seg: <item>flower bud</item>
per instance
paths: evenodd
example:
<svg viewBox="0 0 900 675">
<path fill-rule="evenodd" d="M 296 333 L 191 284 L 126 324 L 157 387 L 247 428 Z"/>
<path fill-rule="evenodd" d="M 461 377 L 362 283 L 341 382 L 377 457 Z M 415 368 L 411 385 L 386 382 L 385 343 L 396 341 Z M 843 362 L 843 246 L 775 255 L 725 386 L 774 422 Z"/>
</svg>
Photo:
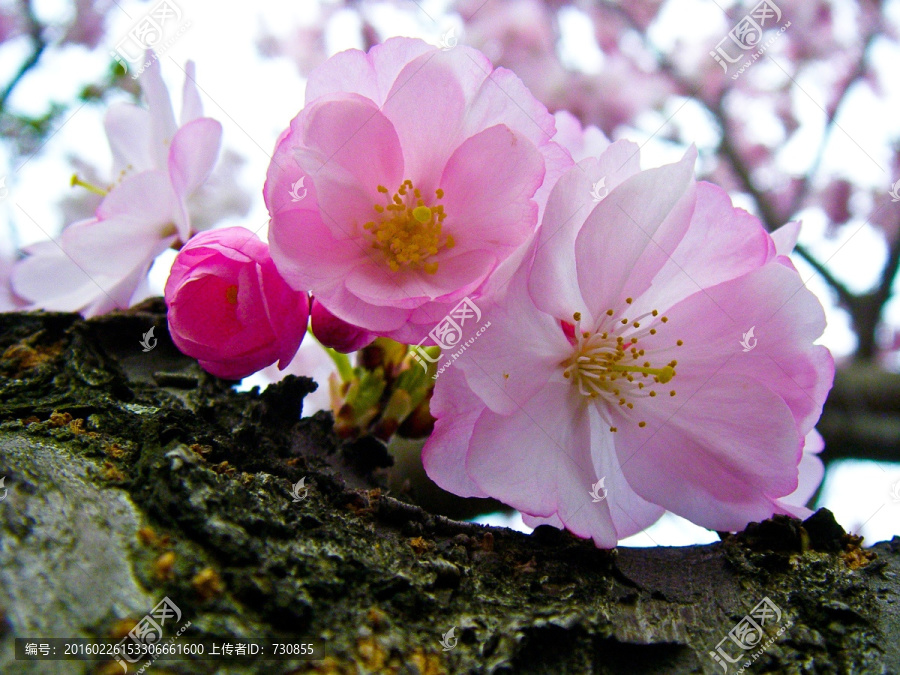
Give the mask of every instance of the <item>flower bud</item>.
<svg viewBox="0 0 900 675">
<path fill-rule="evenodd" d="M 177 347 L 184 353 L 197 359 L 202 367 L 213 375 L 227 379 L 241 379 L 277 361 L 283 370 L 293 358 L 304 336 L 309 316 L 309 299 L 306 293 L 293 290 L 283 280 L 269 255 L 268 246 L 241 226 L 203 232 L 191 238 L 176 258 L 165 288 L 170 333 Z"/>
<path fill-rule="evenodd" d="M 311 328 L 315 336 L 324 346 L 332 348 L 341 353 L 348 353 L 356 351 L 370 344 L 375 339 L 376 335 L 344 321 L 335 316 L 313 297 L 310 315 Z"/>
</svg>

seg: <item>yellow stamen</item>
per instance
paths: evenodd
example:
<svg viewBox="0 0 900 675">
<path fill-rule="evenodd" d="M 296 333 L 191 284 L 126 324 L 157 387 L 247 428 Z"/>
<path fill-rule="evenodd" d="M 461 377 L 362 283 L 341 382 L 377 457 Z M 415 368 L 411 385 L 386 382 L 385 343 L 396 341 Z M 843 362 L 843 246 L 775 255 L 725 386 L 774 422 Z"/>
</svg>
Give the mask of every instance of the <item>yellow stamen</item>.
<svg viewBox="0 0 900 675">
<path fill-rule="evenodd" d="M 70 184 L 72 187 L 79 186 L 84 188 L 93 193 L 104 197 L 108 195 L 108 191 L 86 182 L 79 178 L 77 174 L 73 174 L 71 180 Z"/>
<path fill-rule="evenodd" d="M 618 409 L 627 416 L 635 405 L 634 399 L 645 397 L 656 398 L 655 385 L 669 383 L 676 375 L 677 362 L 673 360 L 663 366 L 653 366 L 653 349 L 645 356 L 646 350 L 636 346 L 639 339 L 656 334 L 665 317 L 647 319 L 660 314 L 655 309 L 631 320 L 623 317 L 620 310 L 609 309 L 593 330 L 585 330 L 581 323 L 583 313 L 575 312 L 571 315 L 575 322 L 573 333 L 574 344 L 572 355 L 560 363 L 565 378 L 578 388 L 579 393 L 607 410 Z M 650 326 L 642 327 L 643 322 L 650 322 Z M 640 427 L 646 426 L 646 422 L 639 422 Z M 673 389 L 669 396 L 676 395 Z"/>
<path fill-rule="evenodd" d="M 392 196 L 384 185 L 377 186 L 377 191 L 388 196 L 386 205 L 375 204 L 373 209 L 380 215 L 379 219 L 365 223 L 363 227 L 372 234 L 372 247 L 381 250 L 388 267 L 395 272 L 405 268 L 416 270 L 420 269 L 429 274 L 436 274 L 439 262 L 432 258 L 443 250 L 455 247 L 453 236 L 442 233 L 442 223 L 446 217 L 442 204 L 426 205 L 419 190 L 407 178 Z M 443 190 L 439 189 L 434 192 L 438 200 L 443 197 Z"/>
</svg>

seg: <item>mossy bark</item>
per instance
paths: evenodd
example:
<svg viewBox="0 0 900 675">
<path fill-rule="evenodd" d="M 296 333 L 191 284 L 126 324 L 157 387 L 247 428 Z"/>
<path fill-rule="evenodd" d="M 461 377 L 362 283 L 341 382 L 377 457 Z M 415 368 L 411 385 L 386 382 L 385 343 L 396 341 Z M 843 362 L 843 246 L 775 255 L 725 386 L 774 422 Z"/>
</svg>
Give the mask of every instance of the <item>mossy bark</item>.
<svg viewBox="0 0 900 675">
<path fill-rule="evenodd" d="M 293 376 L 263 392 L 238 393 L 176 352 L 166 333 L 164 307 L 153 301 L 128 312 L 88 321 L 64 314 L 0 314 L 0 473 L 8 493 L 0 504 L 0 673 L 122 672 L 115 663 L 15 662 L 12 648 L 14 637 L 108 637 L 119 634 L 167 595 L 191 622 L 187 638 L 285 640 L 313 643 L 323 660 L 267 662 L 158 661 L 155 672 L 191 673 L 372 672 L 425 673 L 722 673 L 709 653 L 751 609 L 767 596 L 791 625 L 747 669 L 762 673 L 900 673 L 900 538 L 876 545 L 868 555 L 822 511 L 805 524 L 788 519 L 771 520 L 709 546 L 604 551 L 545 526 L 530 535 L 453 521 L 384 492 L 390 457 L 374 439 L 342 444 L 332 433 L 326 413 L 301 419 L 302 400 L 314 384 Z M 138 342 L 152 324 L 159 343 L 145 353 Z M 305 477 L 306 497 L 295 502 L 291 487 Z M 458 643 L 445 651 L 440 640 L 452 627 Z"/>
</svg>

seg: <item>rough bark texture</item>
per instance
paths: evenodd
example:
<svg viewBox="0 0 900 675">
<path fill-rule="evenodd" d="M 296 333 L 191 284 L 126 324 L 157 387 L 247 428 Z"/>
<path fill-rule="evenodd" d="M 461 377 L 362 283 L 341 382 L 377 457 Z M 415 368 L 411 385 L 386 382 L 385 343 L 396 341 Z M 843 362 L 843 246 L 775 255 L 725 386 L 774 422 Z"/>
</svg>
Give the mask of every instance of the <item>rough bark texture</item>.
<svg viewBox="0 0 900 675">
<path fill-rule="evenodd" d="M 342 445 L 331 433 L 329 415 L 300 419 L 303 396 L 314 386 L 304 378 L 290 378 L 264 392 L 237 393 L 176 352 L 166 334 L 163 307 L 154 302 L 126 313 L 89 321 L 62 314 L 0 315 L 0 472 L 8 492 L 0 507 L 0 673 L 122 672 L 115 664 L 13 661 L 14 637 L 118 636 L 165 595 L 176 602 L 191 622 L 189 638 L 291 639 L 314 643 L 324 660 L 285 662 L 158 661 L 156 672 L 194 673 L 369 672 L 432 673 L 722 673 L 709 653 L 764 596 L 774 601 L 791 624 L 747 670 L 762 673 L 900 673 L 900 538 L 874 546 L 875 558 L 859 549 L 823 510 L 804 524 L 788 519 L 771 520 L 709 546 L 604 551 L 544 526 L 531 535 L 452 521 L 378 490 L 389 458 L 375 440 Z M 152 324 L 160 343 L 144 354 L 138 341 Z M 291 486 L 304 476 L 309 490 L 305 499 L 293 502 Z M 439 640 L 453 626 L 459 643 L 445 652 Z"/>
</svg>

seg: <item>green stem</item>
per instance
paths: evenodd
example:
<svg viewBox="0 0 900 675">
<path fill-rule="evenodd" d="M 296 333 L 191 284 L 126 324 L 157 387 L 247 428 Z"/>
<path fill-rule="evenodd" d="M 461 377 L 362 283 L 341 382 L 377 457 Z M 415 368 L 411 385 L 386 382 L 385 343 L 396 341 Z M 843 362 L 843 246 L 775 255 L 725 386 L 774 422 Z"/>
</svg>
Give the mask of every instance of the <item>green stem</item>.
<svg viewBox="0 0 900 675">
<path fill-rule="evenodd" d="M 307 331 L 320 345 L 334 363 L 341 378 L 345 382 L 352 380 L 354 376 L 354 370 L 351 362 L 348 356 L 322 344 L 315 336 L 311 328 L 308 325 Z"/>
</svg>

